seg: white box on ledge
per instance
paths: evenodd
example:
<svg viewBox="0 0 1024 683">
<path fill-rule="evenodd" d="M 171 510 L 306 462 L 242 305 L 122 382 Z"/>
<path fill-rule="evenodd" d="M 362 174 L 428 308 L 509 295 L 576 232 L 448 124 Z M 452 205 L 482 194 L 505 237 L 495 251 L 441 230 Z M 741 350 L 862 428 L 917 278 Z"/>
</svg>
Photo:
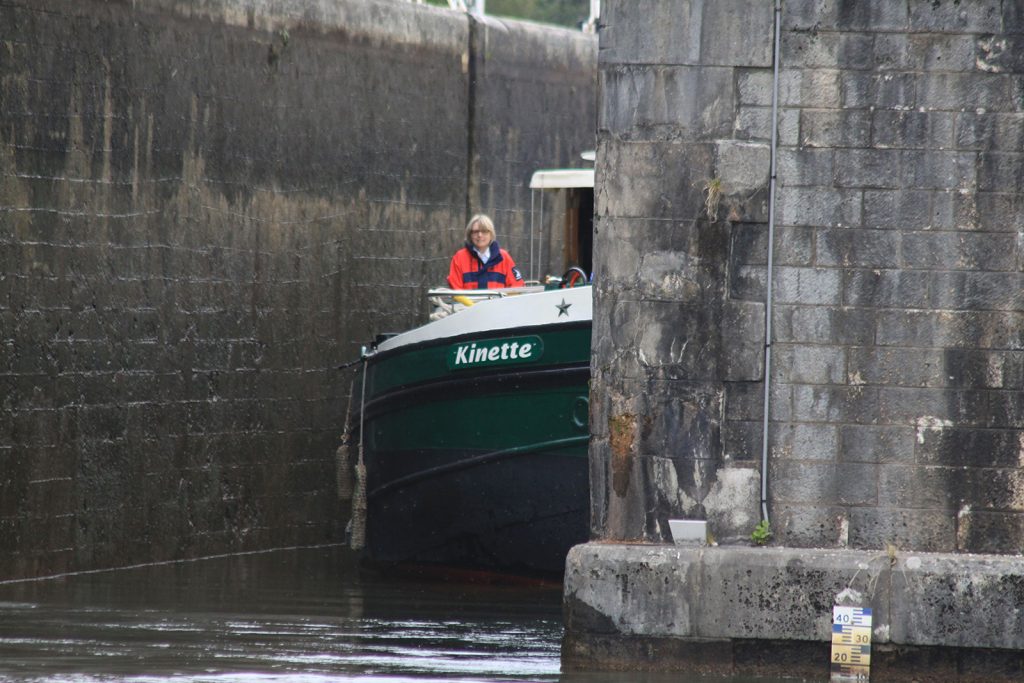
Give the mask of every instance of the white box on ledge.
<svg viewBox="0 0 1024 683">
<path fill-rule="evenodd" d="M 679 520 L 672 519 L 668 520 L 673 541 L 677 545 L 706 545 L 707 541 L 707 522 L 704 520 Z"/>
</svg>

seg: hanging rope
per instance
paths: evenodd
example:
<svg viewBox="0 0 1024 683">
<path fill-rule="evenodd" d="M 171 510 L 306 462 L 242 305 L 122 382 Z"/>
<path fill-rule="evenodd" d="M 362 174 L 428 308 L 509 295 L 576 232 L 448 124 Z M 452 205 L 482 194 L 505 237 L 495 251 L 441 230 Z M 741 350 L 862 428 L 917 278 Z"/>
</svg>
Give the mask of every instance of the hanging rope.
<svg viewBox="0 0 1024 683">
<path fill-rule="evenodd" d="M 365 546 L 366 520 L 366 471 L 364 461 L 364 416 L 366 385 L 366 367 L 364 363 L 362 375 L 362 383 L 359 422 L 359 434 L 358 457 L 355 469 L 355 489 L 352 501 L 351 532 L 350 547 L 354 550 L 362 550 Z"/>
<path fill-rule="evenodd" d="M 343 364 L 336 369 L 342 370 L 346 369 L 355 365 L 358 363 L 363 362 L 364 359 L 361 357 Z"/>
<path fill-rule="evenodd" d="M 340 501 L 351 501 L 353 493 L 353 472 L 350 460 L 350 449 L 349 444 L 351 437 L 350 427 L 353 408 L 352 400 L 355 380 L 354 376 L 349 386 L 347 407 L 343 432 L 341 436 L 341 442 L 336 452 L 337 495 Z"/>
</svg>

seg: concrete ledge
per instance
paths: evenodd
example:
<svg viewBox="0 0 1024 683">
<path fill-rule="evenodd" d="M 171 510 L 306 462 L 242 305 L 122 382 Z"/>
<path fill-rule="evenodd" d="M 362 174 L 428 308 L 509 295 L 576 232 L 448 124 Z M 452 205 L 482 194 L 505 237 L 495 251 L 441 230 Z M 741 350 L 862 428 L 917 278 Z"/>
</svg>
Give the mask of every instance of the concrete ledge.
<svg viewBox="0 0 1024 683">
<path fill-rule="evenodd" d="M 623 668 L 632 656 L 638 666 L 650 653 L 677 650 L 690 665 L 702 661 L 697 652 L 718 652 L 710 660 L 737 662 L 736 644 L 744 643 L 743 652 L 761 652 L 749 658 L 763 662 L 756 670 L 771 671 L 771 657 L 762 656 L 773 648 L 807 650 L 821 665 L 810 664 L 812 671 L 827 673 L 832 607 L 836 604 L 850 604 L 874 608 L 873 661 L 888 661 L 894 670 L 909 662 L 929 662 L 939 680 L 975 680 L 964 676 L 966 661 L 984 664 L 979 680 L 1021 679 L 1024 645 L 1024 559 L 1014 556 L 913 553 L 875 551 L 734 547 L 693 548 L 673 546 L 590 543 L 572 548 L 567 559 L 565 586 L 567 664 L 601 661 L 609 668 Z M 671 655 L 655 658 L 666 669 Z"/>
</svg>

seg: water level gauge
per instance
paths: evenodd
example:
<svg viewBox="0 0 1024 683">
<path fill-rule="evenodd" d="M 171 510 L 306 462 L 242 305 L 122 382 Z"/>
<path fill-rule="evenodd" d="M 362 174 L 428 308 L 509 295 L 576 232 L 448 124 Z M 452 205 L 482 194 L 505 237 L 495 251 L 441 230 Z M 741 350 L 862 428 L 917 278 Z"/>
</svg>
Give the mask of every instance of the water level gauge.
<svg viewBox="0 0 1024 683">
<path fill-rule="evenodd" d="M 833 606 L 831 660 L 831 681 L 868 681 L 870 677 L 870 660 L 872 625 L 872 612 L 870 608 L 839 606 Z"/>
</svg>

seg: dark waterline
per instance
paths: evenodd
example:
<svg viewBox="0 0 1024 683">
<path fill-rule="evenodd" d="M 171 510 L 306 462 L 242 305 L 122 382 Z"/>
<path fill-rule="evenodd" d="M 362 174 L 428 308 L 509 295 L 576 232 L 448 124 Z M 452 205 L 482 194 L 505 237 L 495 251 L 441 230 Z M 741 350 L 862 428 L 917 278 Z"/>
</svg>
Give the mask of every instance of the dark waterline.
<svg viewBox="0 0 1024 683">
<path fill-rule="evenodd" d="M 559 585 L 494 585 L 379 576 L 358 570 L 349 553 L 339 547 L 279 551 L 69 576 L 50 580 L 0 584 L 0 680 L 97 681 L 264 681 L 469 682 L 530 681 L 560 683 L 606 683 L 624 681 L 689 683 L 710 680 L 680 674 L 607 673 L 560 673 L 560 647 L 562 632 L 560 589 Z M 712 679 L 724 683 L 740 683 L 740 679 Z"/>
</svg>

